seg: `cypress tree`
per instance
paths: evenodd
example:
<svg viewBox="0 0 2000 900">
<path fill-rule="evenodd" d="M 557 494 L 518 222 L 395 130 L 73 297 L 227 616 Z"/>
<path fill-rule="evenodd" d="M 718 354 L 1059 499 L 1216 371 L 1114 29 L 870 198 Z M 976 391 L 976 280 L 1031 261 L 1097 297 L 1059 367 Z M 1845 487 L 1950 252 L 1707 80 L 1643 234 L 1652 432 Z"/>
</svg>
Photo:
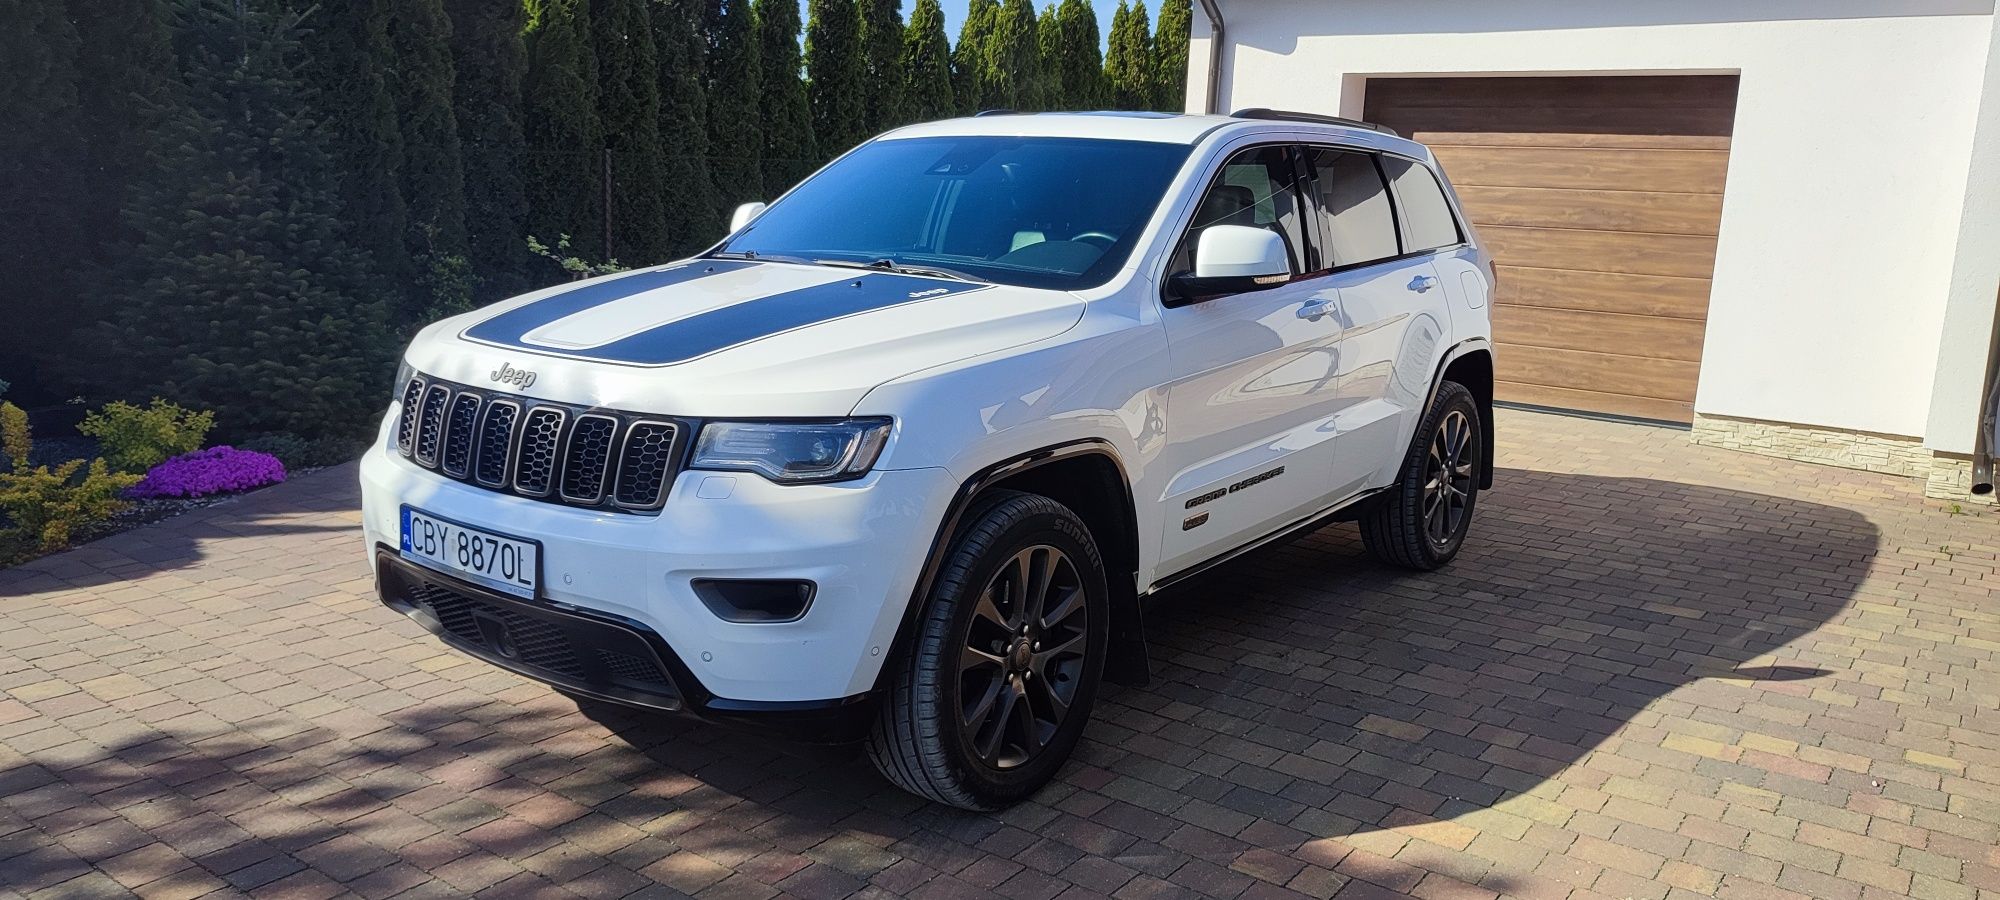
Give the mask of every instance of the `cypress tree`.
<svg viewBox="0 0 2000 900">
<path fill-rule="evenodd" d="M 803 76 L 803 63 L 799 47 L 801 24 L 797 0 L 756 0 L 755 10 L 760 56 L 759 88 L 763 121 L 762 138 L 763 185 L 768 199 L 788 189 L 809 174 L 819 158 L 812 128 L 811 110 Z"/>
<path fill-rule="evenodd" d="M 1037 24 L 1032 0 L 1004 0 L 989 48 L 989 78 L 996 106 L 1025 111 L 1039 109 L 1042 105 L 1040 85 L 1042 65 Z"/>
<path fill-rule="evenodd" d="M 1000 10 L 999 0 L 970 0 L 958 40 L 951 54 L 953 92 L 962 113 L 969 114 L 995 107 L 994 92 L 991 88 L 990 63 L 991 45 L 999 24 Z"/>
<path fill-rule="evenodd" d="M 1163 0 L 1154 44 L 1155 54 L 1153 73 L 1155 82 L 1153 108 L 1165 111 L 1181 111 L 1186 108 L 1187 72 L 1192 13 L 1190 0 Z"/>
<path fill-rule="evenodd" d="M 1041 85 L 1043 108 L 1051 110 L 1076 109 L 1064 78 L 1061 63 L 1063 49 L 1060 19 L 1057 7 L 1052 1 L 1044 7 L 1037 20 L 1037 41 L 1042 62 Z"/>
<path fill-rule="evenodd" d="M 908 122 L 904 92 L 904 77 L 901 66 L 905 27 L 902 20 L 899 0 L 858 0 L 858 37 L 862 48 L 863 132 L 871 136 L 899 126 Z"/>
<path fill-rule="evenodd" d="M 859 25 L 855 0 L 809 0 L 805 60 L 814 129 L 822 152 L 829 155 L 843 153 L 867 137 L 862 83 L 863 63 L 859 39 Z"/>
<path fill-rule="evenodd" d="M 711 174 L 707 107 L 702 82 L 706 41 L 701 0 L 653 0 L 652 17 L 658 64 L 661 104 L 660 120 L 662 181 L 669 189 L 666 230 L 669 237 L 670 255 L 683 255 L 712 241 L 722 231 L 716 213 L 719 204 Z"/>
<path fill-rule="evenodd" d="M 356 0 L 338 10 L 301 0 L 291 0 L 292 7 L 301 10 L 300 40 L 304 51 L 304 82 L 308 87 L 308 107 L 319 128 L 326 132 L 353 240 L 370 258 L 373 270 L 389 284 L 410 285 L 417 273 L 405 243 L 410 223 L 401 183 L 404 149 L 395 103 L 386 75 L 396 70 L 395 54 L 388 35 L 389 0 Z"/>
<path fill-rule="evenodd" d="M 602 132 L 598 114 L 596 59 L 589 36 L 588 0 L 528 0 L 527 46 L 529 63 L 524 83 L 525 130 L 527 149 L 528 234 L 552 245 L 563 235 L 571 235 L 573 252 L 589 260 L 603 258 L 602 181 Z M 559 270 L 545 266 L 537 279 L 555 280 L 561 276 Z"/>
<path fill-rule="evenodd" d="M 455 77 L 452 101 L 461 142 L 462 170 L 473 174 L 464 185 L 468 256 L 474 281 L 474 302 L 487 303 L 522 292 L 528 285 L 526 274 L 530 259 L 525 248 L 528 205 L 523 172 L 527 159 L 522 120 L 523 82 L 528 62 L 521 33 L 527 21 L 522 3 L 496 3 L 491 0 L 449 0 Z"/>
<path fill-rule="evenodd" d="M 1074 109 L 1102 109 L 1108 105 L 1108 90 L 1105 84 L 1097 16 L 1089 0 L 1061 0 L 1058 11 L 1062 48 L 1060 59 L 1051 65 L 1059 69 L 1064 92 Z"/>
<path fill-rule="evenodd" d="M 69 0 L 68 9 L 81 45 L 91 50 L 76 56 L 77 124 L 81 140 L 76 161 L 84 175 L 85 191 L 72 199 L 71 214 L 84 230 L 106 243 L 123 244 L 137 237 L 121 221 L 120 212 L 135 185 L 149 172 L 146 156 L 148 134 L 172 102 L 171 88 L 175 64 L 166 9 L 160 0 Z M 73 249 L 95 263 L 103 259 L 81 247 Z"/>
<path fill-rule="evenodd" d="M 912 121 L 928 121 L 956 115 L 957 105 L 953 97 L 950 67 L 950 49 L 938 0 L 918 0 L 905 33 L 901 64 L 906 112 Z"/>
<path fill-rule="evenodd" d="M 72 298 L 77 292 L 76 274 L 67 263 L 88 236 L 70 210 L 82 185 L 76 156 L 84 149 L 78 121 L 78 34 L 60 5 L 40 0 L 0 0 L 0 95 L 0 210 L 5 210 L 0 229 L 0 271 L 6 271 L 9 315 L 6 363 L 0 366 L 0 377 L 25 381 L 25 355 L 53 362 L 74 324 Z"/>
<path fill-rule="evenodd" d="M 441 0 L 396 0 L 389 23 L 389 36 L 399 66 L 391 85 L 405 150 L 401 187 L 410 220 L 404 243 L 418 274 L 404 320 L 415 325 L 472 308 L 470 264 L 468 260 L 461 140 L 453 104 L 455 68 L 451 53 L 451 26 Z"/>
<path fill-rule="evenodd" d="M 1105 64 L 1106 79 L 1110 86 L 1112 104 L 1118 109 L 1146 109 L 1152 106 L 1157 93 L 1152 70 L 1153 53 L 1148 15 L 1143 0 L 1129 8 L 1124 0 L 1120 0 L 1113 22 Z"/>
<path fill-rule="evenodd" d="M 219 431 L 226 436 L 278 430 L 308 438 L 365 433 L 377 415 L 393 352 L 384 302 L 371 293 L 366 256 L 345 240 L 333 133 L 313 121 L 299 72 L 301 46 L 295 35 L 295 17 L 223 0 L 176 0 L 176 40 L 180 63 L 176 106 L 152 134 L 153 173 L 128 210 L 129 221 L 144 236 L 125 263 L 125 282 L 134 286 L 112 321 L 98 328 L 106 385 L 131 398 L 157 394 L 185 405 L 216 410 Z"/>
<path fill-rule="evenodd" d="M 709 108 L 709 143 L 713 157 L 712 177 L 716 188 L 718 209 L 723 217 L 738 204 L 767 199 L 763 178 L 762 154 L 764 141 L 761 96 L 761 45 L 750 0 L 727 0 L 712 27 L 714 44 L 707 61 L 707 97 Z"/>
<path fill-rule="evenodd" d="M 609 201 L 610 245 L 600 249 L 604 256 L 642 265 L 665 261 L 676 237 L 668 229 L 667 183 L 663 175 L 661 117 L 661 73 L 647 0 L 597 0 L 591 11 L 591 31 L 597 52 L 599 115 L 612 185 Z"/>
</svg>

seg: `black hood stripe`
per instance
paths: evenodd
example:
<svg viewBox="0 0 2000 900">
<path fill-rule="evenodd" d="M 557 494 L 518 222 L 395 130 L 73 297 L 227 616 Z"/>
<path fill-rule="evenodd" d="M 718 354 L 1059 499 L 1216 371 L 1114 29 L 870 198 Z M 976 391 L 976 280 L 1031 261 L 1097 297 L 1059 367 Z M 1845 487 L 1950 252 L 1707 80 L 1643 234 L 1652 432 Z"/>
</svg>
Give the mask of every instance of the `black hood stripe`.
<svg viewBox="0 0 2000 900">
<path fill-rule="evenodd" d="M 469 339 L 560 357 L 629 365 L 657 366 L 683 362 L 767 337 L 856 314 L 983 289 L 985 285 L 890 273 L 872 273 L 750 300 L 703 312 L 592 348 L 554 348 L 524 342 L 523 335 L 569 315 L 641 292 L 691 280 L 725 265 L 738 269 L 749 263 L 717 261 L 707 266 L 691 266 L 697 273 L 660 283 L 650 282 L 598 298 L 569 299 L 590 289 L 558 295 L 482 322 L 464 333 Z M 528 311 L 561 301 L 561 309 L 552 314 Z M 592 287 L 608 289 L 638 276 Z M 665 276 L 684 271 L 679 269 L 647 274 Z"/>
<path fill-rule="evenodd" d="M 506 346 L 541 349 L 522 342 L 523 336 L 554 322 L 593 308 L 653 290 L 680 284 L 709 276 L 749 268 L 756 263 L 731 260 L 703 260 L 668 269 L 639 272 L 567 291 L 509 310 L 470 327 L 462 335 L 468 339 Z"/>
</svg>

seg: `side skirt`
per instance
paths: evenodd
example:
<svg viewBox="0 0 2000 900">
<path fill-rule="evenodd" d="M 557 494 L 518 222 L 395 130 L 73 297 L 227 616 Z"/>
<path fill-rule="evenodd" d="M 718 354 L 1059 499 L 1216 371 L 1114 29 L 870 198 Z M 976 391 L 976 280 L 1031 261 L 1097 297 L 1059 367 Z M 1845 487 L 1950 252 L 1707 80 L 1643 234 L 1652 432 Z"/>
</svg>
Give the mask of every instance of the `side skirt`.
<svg viewBox="0 0 2000 900">
<path fill-rule="evenodd" d="M 1352 519 L 1349 513 L 1365 501 L 1391 488 L 1384 487 L 1366 490 L 1325 509 L 1283 526 L 1265 535 L 1212 558 L 1179 571 L 1159 580 L 1142 595 L 1142 600 L 1258 549 L 1303 535 L 1334 522 Z"/>
</svg>

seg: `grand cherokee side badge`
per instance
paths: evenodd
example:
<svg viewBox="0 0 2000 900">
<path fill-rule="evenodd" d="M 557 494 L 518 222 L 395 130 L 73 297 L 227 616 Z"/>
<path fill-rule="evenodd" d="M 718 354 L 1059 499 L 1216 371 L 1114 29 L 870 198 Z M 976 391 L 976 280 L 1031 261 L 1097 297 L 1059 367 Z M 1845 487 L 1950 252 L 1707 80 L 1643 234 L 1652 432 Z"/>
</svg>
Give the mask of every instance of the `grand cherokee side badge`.
<svg viewBox="0 0 2000 900">
<path fill-rule="evenodd" d="M 510 363 L 503 363 L 502 367 L 490 373 L 490 379 L 497 383 L 507 384 L 523 388 L 530 387 L 535 381 L 537 377 L 535 372 L 513 368 Z"/>
</svg>

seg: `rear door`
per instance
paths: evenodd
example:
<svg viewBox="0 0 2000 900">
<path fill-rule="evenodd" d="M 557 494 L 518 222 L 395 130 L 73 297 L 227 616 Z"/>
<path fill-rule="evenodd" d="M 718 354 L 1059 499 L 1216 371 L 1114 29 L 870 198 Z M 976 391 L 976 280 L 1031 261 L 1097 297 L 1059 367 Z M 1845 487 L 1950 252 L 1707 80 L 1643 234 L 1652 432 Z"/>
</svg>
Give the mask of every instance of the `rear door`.
<svg viewBox="0 0 2000 900">
<path fill-rule="evenodd" d="M 1331 461 L 1340 328 L 1331 308 L 1335 295 L 1323 279 L 1306 277 L 1321 267 L 1306 233 L 1303 165 L 1294 145 L 1270 144 L 1235 151 L 1212 178 L 1165 271 L 1168 276 L 1192 269 L 1196 243 L 1205 227 L 1237 225 L 1269 229 L 1283 236 L 1290 250 L 1294 279 L 1273 288 L 1188 302 L 1167 296 L 1162 314 L 1175 378 L 1168 386 L 1168 442 L 1162 461 L 1174 473 L 1162 501 L 1166 507 L 1161 571 L 1169 573 L 1192 567 L 1329 504 L 1326 473 Z"/>
<path fill-rule="evenodd" d="M 1390 186 L 1408 161 L 1351 148 L 1308 147 L 1313 180 L 1310 195 L 1330 267 L 1326 282 L 1338 295 L 1340 363 L 1335 394 L 1335 445 L 1327 480 L 1336 500 L 1382 484 L 1391 476 L 1427 399 L 1432 367 L 1448 324 L 1449 303 L 1435 259 L 1437 247 L 1412 233 L 1412 216 L 1392 194 Z"/>
</svg>

